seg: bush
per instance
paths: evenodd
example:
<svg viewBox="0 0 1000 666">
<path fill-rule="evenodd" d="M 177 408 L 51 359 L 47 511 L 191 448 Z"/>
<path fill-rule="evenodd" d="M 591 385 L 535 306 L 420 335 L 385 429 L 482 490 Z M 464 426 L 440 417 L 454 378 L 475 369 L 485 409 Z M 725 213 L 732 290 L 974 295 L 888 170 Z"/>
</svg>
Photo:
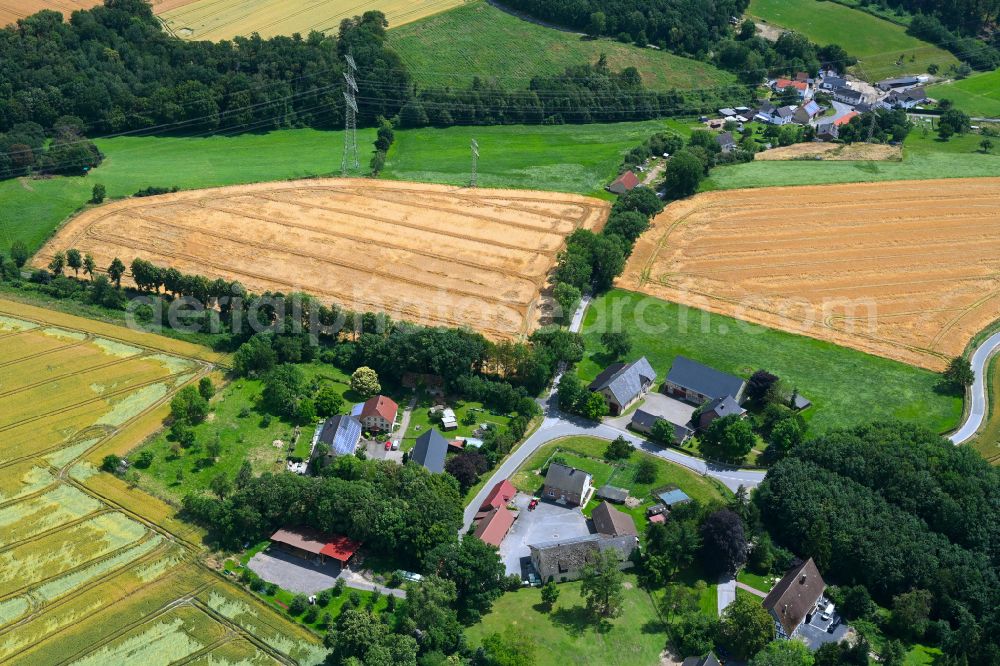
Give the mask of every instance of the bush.
<svg viewBox="0 0 1000 666">
<path fill-rule="evenodd" d="M 316 598 L 316 602 L 320 607 L 324 607 L 328 606 L 331 600 L 332 594 L 330 590 L 324 590 L 318 593 Z"/>
<path fill-rule="evenodd" d="M 345 582 L 342 578 L 338 578 L 332 590 L 334 596 L 339 596 L 342 594 L 345 587 Z"/>
<path fill-rule="evenodd" d="M 314 606 L 310 606 L 305 612 L 302 618 L 303 622 L 309 624 L 313 624 L 317 620 L 318 616 L 318 609 Z"/>
<path fill-rule="evenodd" d="M 102 462 L 101 469 L 106 472 L 113 473 L 117 473 L 122 462 L 122 458 L 116 455 L 111 454 L 104 457 Z"/>
<path fill-rule="evenodd" d="M 106 187 L 102 184 L 95 184 L 92 189 L 92 196 L 90 202 L 95 204 L 99 204 L 103 202 L 106 196 Z"/>
<path fill-rule="evenodd" d="M 309 605 L 307 596 L 297 593 L 290 603 L 287 610 L 290 615 L 294 616 L 298 616 L 303 614 Z"/>
<path fill-rule="evenodd" d="M 150 450 L 146 449 L 137 454 L 135 461 L 135 466 L 141 469 L 145 469 L 149 468 L 153 461 L 155 454 Z"/>
</svg>

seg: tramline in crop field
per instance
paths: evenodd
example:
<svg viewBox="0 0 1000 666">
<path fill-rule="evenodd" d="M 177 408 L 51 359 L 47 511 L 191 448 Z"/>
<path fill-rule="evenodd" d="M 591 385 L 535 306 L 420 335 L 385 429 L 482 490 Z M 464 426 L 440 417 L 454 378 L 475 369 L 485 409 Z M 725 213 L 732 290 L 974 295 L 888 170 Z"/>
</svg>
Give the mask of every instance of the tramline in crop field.
<svg viewBox="0 0 1000 666">
<path fill-rule="evenodd" d="M 510 338 L 533 331 L 542 316 L 542 290 L 568 235 L 578 228 L 597 229 L 608 215 L 606 202 L 571 194 L 458 188 L 437 185 L 345 179 L 270 183 L 178 193 L 145 199 L 121 201 L 87 211 L 64 226 L 33 260 L 41 268 L 56 251 L 75 248 L 92 254 L 102 268 L 118 256 L 127 264 L 138 257 L 188 273 L 238 280 L 251 291 L 304 291 L 354 311 L 380 311 L 402 320 L 431 325 L 466 325 L 495 338 Z"/>
<path fill-rule="evenodd" d="M 0 663 L 163 663 L 211 654 L 213 664 L 237 664 L 250 655 L 254 663 L 274 663 L 292 658 L 302 663 L 318 663 L 324 654 L 316 638 L 262 609 L 236 588 L 224 593 L 263 616 L 258 622 L 269 627 L 269 636 L 259 638 L 245 628 L 246 618 L 231 619 L 217 613 L 195 596 L 227 585 L 199 563 L 201 547 L 194 530 L 173 518 L 174 509 L 96 468 L 103 456 L 140 440 L 161 425 L 169 398 L 178 388 L 208 372 L 221 357 L 186 344 L 0 299 Z"/>
<path fill-rule="evenodd" d="M 998 205 L 999 179 L 981 179 L 752 189 L 704 194 L 670 205 L 638 243 L 618 286 L 683 304 L 823 340 L 938 371 L 963 350 L 969 339 L 996 319 L 1000 285 L 997 258 L 1000 242 Z"/>
</svg>

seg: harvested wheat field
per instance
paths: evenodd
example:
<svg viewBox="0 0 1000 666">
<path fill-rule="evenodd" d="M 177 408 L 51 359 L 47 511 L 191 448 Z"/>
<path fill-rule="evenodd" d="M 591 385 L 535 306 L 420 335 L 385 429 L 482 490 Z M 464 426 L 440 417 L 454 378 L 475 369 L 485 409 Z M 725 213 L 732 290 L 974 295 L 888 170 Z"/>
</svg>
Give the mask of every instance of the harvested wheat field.
<svg viewBox="0 0 1000 666">
<path fill-rule="evenodd" d="M 121 201 L 88 211 L 66 224 L 35 258 L 35 265 L 44 267 L 55 252 L 73 247 L 93 254 L 99 267 L 106 267 L 116 255 L 127 264 L 137 257 L 209 278 L 237 279 L 251 291 L 303 291 L 355 311 L 383 311 L 397 319 L 432 325 L 465 325 L 498 339 L 529 333 L 542 315 L 541 292 L 568 234 L 579 228 L 598 228 L 607 217 L 607 203 L 577 195 L 520 191 L 466 189 L 435 185 L 353 179 L 328 179 L 237 186 Z"/>
<path fill-rule="evenodd" d="M 265 609 L 236 588 L 226 592 L 257 613 L 260 619 L 224 618 L 197 597 L 225 585 L 201 563 L 201 534 L 175 519 L 175 509 L 97 468 L 103 456 L 122 445 L 121 437 L 131 437 L 130 449 L 162 425 L 165 408 L 176 389 L 207 374 L 222 357 L 192 345 L 0 299 L 0 662 L 17 664 L 82 663 L 169 663 L 191 659 L 256 635 L 259 663 L 321 663 L 325 652 L 316 638 Z M 271 632 L 266 637 L 249 626 L 270 622 Z M 217 665 L 241 663 L 218 656 Z"/>
<path fill-rule="evenodd" d="M 902 159 L 902 145 L 894 146 L 886 144 L 862 143 L 843 144 L 807 142 L 771 149 L 755 154 L 755 161 L 780 161 L 817 159 L 839 161 L 898 161 Z"/>
<path fill-rule="evenodd" d="M 770 188 L 708 193 L 670 205 L 638 243 L 618 286 L 669 300 L 812 337 L 935 370 L 943 369 L 948 359 L 961 353 L 971 337 L 1000 316 L 1000 179 L 953 179 L 933 181 Z"/>
<path fill-rule="evenodd" d="M 91 8 L 102 3 L 101 0 L 8 0 L 8 2 L 0 3 L 0 27 L 16 23 L 16 21 L 43 10 L 50 10 L 57 11 L 63 14 L 64 19 L 68 20 L 73 11 Z"/>
<path fill-rule="evenodd" d="M 257 33 L 264 37 L 300 33 L 304 36 L 314 30 L 324 32 L 337 31 L 342 20 L 375 10 L 384 12 L 391 28 L 462 5 L 463 0 L 337 0 L 321 2 L 314 0 L 162 0 L 171 7 L 153 7 L 169 31 L 181 38 L 217 41 Z"/>
</svg>

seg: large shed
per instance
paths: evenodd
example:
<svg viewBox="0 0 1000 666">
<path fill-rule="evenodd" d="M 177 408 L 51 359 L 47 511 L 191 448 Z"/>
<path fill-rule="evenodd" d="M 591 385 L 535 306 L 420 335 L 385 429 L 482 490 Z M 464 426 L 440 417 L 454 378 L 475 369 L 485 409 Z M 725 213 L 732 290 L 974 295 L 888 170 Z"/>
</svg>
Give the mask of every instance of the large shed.
<svg viewBox="0 0 1000 666">
<path fill-rule="evenodd" d="M 354 556 L 362 544 L 342 535 L 329 535 L 308 527 L 280 528 L 270 537 L 270 541 L 279 545 L 285 550 L 305 559 L 313 559 L 323 562 L 328 557 L 338 561 L 344 566 Z"/>
</svg>

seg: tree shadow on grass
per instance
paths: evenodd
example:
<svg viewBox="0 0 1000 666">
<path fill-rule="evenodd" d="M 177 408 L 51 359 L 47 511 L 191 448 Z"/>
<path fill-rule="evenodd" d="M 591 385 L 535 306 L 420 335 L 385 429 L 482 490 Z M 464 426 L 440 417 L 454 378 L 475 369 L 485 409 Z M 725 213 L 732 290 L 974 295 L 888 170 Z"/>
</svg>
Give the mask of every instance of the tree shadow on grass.
<svg viewBox="0 0 1000 666">
<path fill-rule="evenodd" d="M 965 387 L 959 387 L 954 383 L 942 378 L 934 383 L 933 390 L 935 394 L 954 397 L 964 397 L 965 393 Z"/>
<path fill-rule="evenodd" d="M 667 624 L 659 619 L 653 619 L 655 620 L 650 620 L 643 624 L 640 631 L 645 634 L 664 634 L 667 630 Z"/>
<path fill-rule="evenodd" d="M 591 629 L 600 634 L 607 633 L 613 627 L 609 620 L 596 618 L 583 606 L 575 606 L 571 608 L 563 607 L 559 608 L 550 614 L 553 623 L 562 627 L 572 636 L 579 637 Z"/>
</svg>

